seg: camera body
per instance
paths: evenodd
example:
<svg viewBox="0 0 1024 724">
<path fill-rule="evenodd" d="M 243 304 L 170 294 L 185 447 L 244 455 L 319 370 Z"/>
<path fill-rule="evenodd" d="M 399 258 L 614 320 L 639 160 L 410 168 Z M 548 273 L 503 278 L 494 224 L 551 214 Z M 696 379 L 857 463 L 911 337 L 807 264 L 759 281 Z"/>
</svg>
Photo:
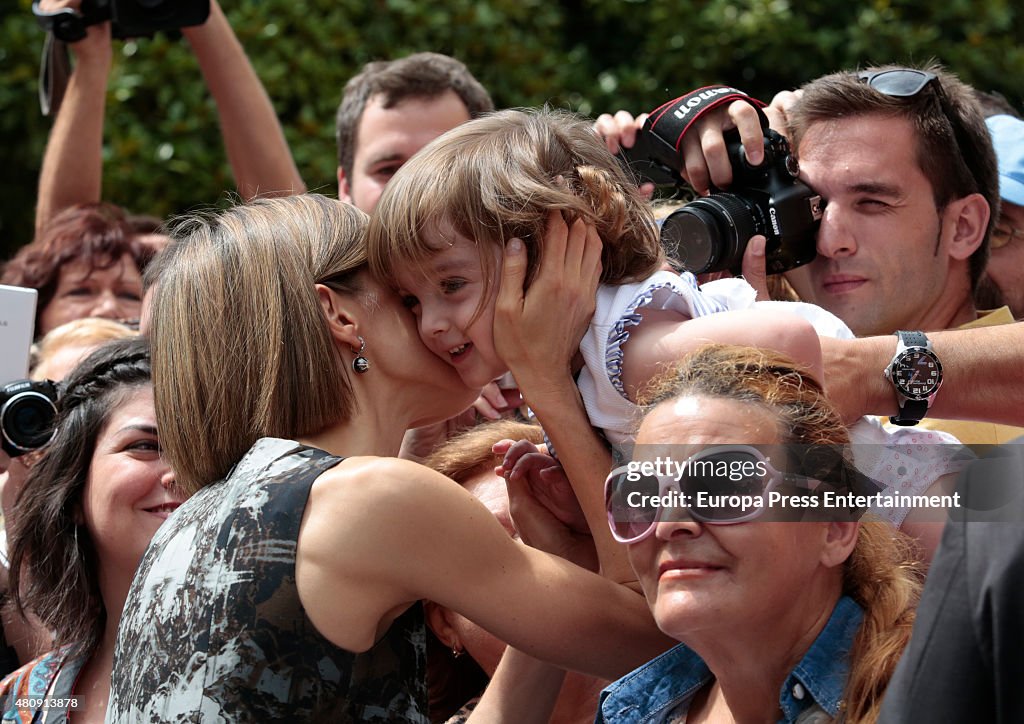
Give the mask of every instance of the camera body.
<svg viewBox="0 0 1024 724">
<path fill-rule="evenodd" d="M 11 457 L 16 457 L 46 445 L 52 437 L 57 413 L 56 404 L 58 393 L 57 385 L 50 381 L 19 380 L 0 386 L 0 439 L 4 451 Z"/>
<path fill-rule="evenodd" d="M 33 2 L 32 9 L 40 26 L 45 30 L 53 33 L 56 38 L 65 42 L 76 42 L 84 38 L 88 26 L 108 21 L 112 22 L 112 34 L 114 38 L 125 38 L 149 36 L 160 31 L 176 30 L 180 28 L 202 24 L 209 17 L 210 5 L 209 0 L 83 0 L 78 14 L 68 7 L 53 13 L 45 13 L 40 10 L 37 2 Z"/>
<path fill-rule="evenodd" d="M 728 192 L 716 190 L 708 196 L 694 200 L 669 215 L 662 224 L 661 239 L 671 261 L 682 269 L 697 274 L 729 270 L 738 275 L 747 243 L 752 236 L 760 234 L 766 237 L 766 267 L 769 274 L 781 273 L 812 261 L 816 255 L 816 235 L 823 209 L 820 196 L 798 179 L 799 168 L 786 139 L 770 128 L 764 138 L 764 162 L 754 167 L 748 162 L 737 131 L 726 133 L 727 149 L 733 173 L 733 182 Z"/>
</svg>

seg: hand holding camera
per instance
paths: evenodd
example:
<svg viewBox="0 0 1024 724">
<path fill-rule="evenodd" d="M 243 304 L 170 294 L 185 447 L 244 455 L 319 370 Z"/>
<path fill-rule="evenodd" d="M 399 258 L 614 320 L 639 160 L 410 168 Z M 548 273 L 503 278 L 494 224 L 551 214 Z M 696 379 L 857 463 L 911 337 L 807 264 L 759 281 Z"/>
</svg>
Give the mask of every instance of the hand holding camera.
<svg viewBox="0 0 1024 724">
<path fill-rule="evenodd" d="M 740 92 L 724 86 L 710 86 L 665 104 L 653 111 L 632 149 L 622 149 L 622 154 L 640 178 L 663 184 L 689 180 L 697 192 L 714 191 L 674 211 L 662 223 L 661 238 L 671 261 L 677 268 L 697 274 L 726 271 L 739 274 L 749 240 L 756 235 L 765 236 L 765 265 L 769 274 L 778 274 L 811 261 L 816 255 L 816 232 L 822 213 L 821 198 L 798 179 L 799 169 L 785 137 L 768 128 L 767 116 Z M 718 191 L 728 184 L 729 192 Z"/>
<path fill-rule="evenodd" d="M 686 182 L 701 196 L 706 196 L 714 190 L 727 188 L 733 183 L 733 171 L 726 141 L 726 133 L 738 134 L 748 161 L 753 166 L 759 166 L 763 161 L 762 149 L 764 141 L 764 130 L 757 109 L 747 101 L 734 101 L 701 114 L 683 134 L 680 172 Z"/>
<path fill-rule="evenodd" d="M 209 14 L 209 0 L 39 0 L 31 6 L 38 22 L 43 29 L 54 34 L 56 38 L 68 43 L 75 43 L 86 38 L 90 26 L 110 22 L 113 38 L 124 38 L 148 36 L 160 31 L 176 30 L 183 27 L 204 23 Z"/>
<path fill-rule="evenodd" d="M 50 18 L 51 28 L 57 38 L 69 43 L 72 50 L 79 63 L 102 64 L 109 69 L 112 59 L 111 24 L 105 21 L 78 27 L 83 17 L 81 10 L 84 0 L 40 0 L 33 4 L 33 12 L 37 15 L 37 20 L 42 26 L 44 17 Z"/>
</svg>

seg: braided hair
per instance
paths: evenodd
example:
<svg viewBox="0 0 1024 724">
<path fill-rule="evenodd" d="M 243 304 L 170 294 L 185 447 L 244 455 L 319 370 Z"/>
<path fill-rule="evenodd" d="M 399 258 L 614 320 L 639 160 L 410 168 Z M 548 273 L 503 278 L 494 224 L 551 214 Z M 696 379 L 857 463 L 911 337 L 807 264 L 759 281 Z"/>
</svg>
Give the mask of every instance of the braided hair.
<svg viewBox="0 0 1024 724">
<path fill-rule="evenodd" d="M 21 614 L 30 609 L 54 632 L 55 647 L 68 646 L 70 656 L 89 655 L 99 641 L 106 621 L 106 611 L 100 594 L 96 551 L 82 520 L 83 495 L 97 440 L 113 411 L 131 392 L 152 382 L 148 342 L 140 337 L 110 341 L 86 357 L 68 377 L 59 397 L 55 433 L 39 461 L 32 467 L 15 504 L 11 529 L 10 581 L 13 604 Z"/>
</svg>

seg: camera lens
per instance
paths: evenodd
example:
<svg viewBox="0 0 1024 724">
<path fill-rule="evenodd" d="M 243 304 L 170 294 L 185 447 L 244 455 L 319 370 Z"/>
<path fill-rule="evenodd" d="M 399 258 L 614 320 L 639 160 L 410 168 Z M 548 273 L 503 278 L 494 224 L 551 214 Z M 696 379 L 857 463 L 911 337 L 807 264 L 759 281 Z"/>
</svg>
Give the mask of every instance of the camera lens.
<svg viewBox="0 0 1024 724">
<path fill-rule="evenodd" d="M 661 239 L 670 260 L 683 270 L 697 274 L 739 269 L 747 242 L 753 235 L 764 232 L 763 218 L 759 208 L 747 200 L 734 194 L 720 193 L 696 200 L 675 211 L 665 219 L 661 229 Z"/>
<path fill-rule="evenodd" d="M 56 410 L 54 404 L 47 396 L 35 391 L 27 391 L 11 397 L 0 411 L 0 424 L 4 437 L 15 449 L 23 452 L 36 449 L 46 444 L 52 436 Z"/>
</svg>

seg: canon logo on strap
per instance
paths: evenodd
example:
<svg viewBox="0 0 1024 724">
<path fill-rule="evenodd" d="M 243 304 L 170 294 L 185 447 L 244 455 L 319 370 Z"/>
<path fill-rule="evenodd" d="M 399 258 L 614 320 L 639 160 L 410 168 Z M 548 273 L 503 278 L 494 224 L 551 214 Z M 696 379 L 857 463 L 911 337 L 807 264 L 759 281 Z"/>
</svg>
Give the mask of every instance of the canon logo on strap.
<svg viewBox="0 0 1024 724">
<path fill-rule="evenodd" d="M 702 105 L 707 101 L 717 96 L 725 94 L 735 94 L 747 96 L 747 94 L 737 89 L 730 87 L 721 86 L 713 88 L 688 96 L 680 106 L 673 110 L 673 115 L 678 119 L 683 120 L 695 108 Z"/>
</svg>

